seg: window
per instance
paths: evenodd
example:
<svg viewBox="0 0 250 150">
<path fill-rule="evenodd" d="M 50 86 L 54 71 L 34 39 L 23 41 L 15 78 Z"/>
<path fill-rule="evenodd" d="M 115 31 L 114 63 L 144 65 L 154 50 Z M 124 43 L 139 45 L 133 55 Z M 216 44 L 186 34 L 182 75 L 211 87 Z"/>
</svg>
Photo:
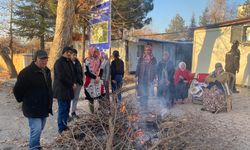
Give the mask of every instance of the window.
<svg viewBox="0 0 250 150">
<path fill-rule="evenodd" d="M 137 57 L 141 57 L 143 55 L 144 49 L 144 45 L 138 45 L 137 48 Z"/>
<path fill-rule="evenodd" d="M 243 42 L 248 42 L 249 44 L 250 40 L 250 26 L 245 26 L 243 29 Z"/>
</svg>

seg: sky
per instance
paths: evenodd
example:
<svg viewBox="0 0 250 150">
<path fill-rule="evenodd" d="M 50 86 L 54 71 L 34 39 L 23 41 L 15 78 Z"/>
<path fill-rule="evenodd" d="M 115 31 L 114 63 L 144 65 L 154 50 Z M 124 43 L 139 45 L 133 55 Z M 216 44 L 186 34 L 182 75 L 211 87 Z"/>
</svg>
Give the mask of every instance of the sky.
<svg viewBox="0 0 250 150">
<path fill-rule="evenodd" d="M 186 25 L 190 24 L 191 17 L 194 12 L 196 17 L 196 21 L 198 24 L 199 18 L 199 17 L 202 13 L 206 6 L 207 6 L 208 0 L 154 0 L 154 9 L 147 16 L 152 17 L 152 23 L 148 26 L 155 32 L 165 32 L 166 27 L 168 27 L 169 23 L 170 23 L 172 18 L 178 13 L 182 16 L 185 21 Z M 236 6 L 242 4 L 244 4 L 245 0 L 228 0 L 229 2 L 230 3 L 235 5 Z"/>
</svg>

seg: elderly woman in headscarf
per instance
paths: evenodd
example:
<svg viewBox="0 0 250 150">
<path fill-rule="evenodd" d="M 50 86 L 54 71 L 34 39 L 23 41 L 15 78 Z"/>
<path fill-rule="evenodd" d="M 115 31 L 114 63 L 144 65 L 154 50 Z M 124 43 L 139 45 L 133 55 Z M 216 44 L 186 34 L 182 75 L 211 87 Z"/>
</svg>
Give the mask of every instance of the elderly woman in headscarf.
<svg viewBox="0 0 250 150">
<path fill-rule="evenodd" d="M 203 106 L 202 110 L 205 110 L 213 113 L 225 110 L 226 106 L 225 93 L 226 95 L 225 91 L 224 82 L 225 84 L 228 80 L 229 82 L 229 74 L 224 72 L 223 67 L 221 63 L 216 63 L 215 65 L 215 69 L 205 80 L 205 81 L 208 85 L 203 94 Z"/>
<path fill-rule="evenodd" d="M 89 51 L 88 56 L 85 60 L 85 80 L 84 87 L 86 99 L 89 100 L 89 107 L 92 114 L 94 111 L 94 100 L 97 99 L 99 100 L 100 104 L 101 104 L 102 99 L 101 99 L 104 95 L 105 97 L 105 90 L 102 79 L 101 78 L 103 71 L 104 70 L 100 68 L 101 64 L 99 51 L 94 47 L 90 47 Z"/>
<path fill-rule="evenodd" d="M 180 102 L 182 103 L 187 100 L 188 96 L 189 83 L 191 82 L 192 76 L 189 70 L 186 69 L 186 63 L 184 62 L 180 62 L 178 68 L 175 72 L 174 76 L 174 80 L 176 88 L 176 95 L 177 103 Z"/>
<path fill-rule="evenodd" d="M 148 96 L 152 96 L 153 94 L 154 81 L 156 81 L 156 75 L 157 61 L 155 57 L 153 56 L 152 51 L 152 45 L 150 44 L 146 44 L 144 48 L 144 55 L 139 58 L 136 71 L 136 77 L 138 77 L 138 88 L 137 86 L 139 100 L 142 106 L 146 108 L 148 104 Z"/>
</svg>

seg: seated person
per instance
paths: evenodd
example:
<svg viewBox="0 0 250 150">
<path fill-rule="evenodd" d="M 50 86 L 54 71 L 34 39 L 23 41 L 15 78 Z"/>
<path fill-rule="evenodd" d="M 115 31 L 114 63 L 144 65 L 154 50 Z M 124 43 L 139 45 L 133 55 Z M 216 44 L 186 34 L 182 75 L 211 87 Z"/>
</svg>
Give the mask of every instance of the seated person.
<svg viewBox="0 0 250 150">
<path fill-rule="evenodd" d="M 205 110 L 213 113 L 225 110 L 226 106 L 225 92 L 224 87 L 224 83 L 226 83 L 227 82 L 229 78 L 227 73 L 224 72 L 223 68 L 221 63 L 216 63 L 215 67 L 215 71 L 212 72 L 205 80 L 205 81 L 208 85 L 206 89 L 204 90 L 203 99 L 203 108 L 200 110 Z"/>
<path fill-rule="evenodd" d="M 210 89 L 214 86 L 218 86 L 216 87 L 221 90 L 223 92 L 224 92 L 223 83 L 227 82 L 228 80 L 228 74 L 225 73 L 223 69 L 223 67 L 221 63 L 216 63 L 215 68 L 215 70 L 205 79 L 205 83 L 208 84 L 207 88 Z"/>
<path fill-rule="evenodd" d="M 188 95 L 189 84 L 192 79 L 192 75 L 189 70 L 186 69 L 186 64 L 184 62 L 180 62 L 179 64 L 179 68 L 175 71 L 174 78 L 175 85 L 176 89 L 176 95 L 177 103 L 183 103 L 185 99 L 186 102 L 187 101 Z"/>
</svg>

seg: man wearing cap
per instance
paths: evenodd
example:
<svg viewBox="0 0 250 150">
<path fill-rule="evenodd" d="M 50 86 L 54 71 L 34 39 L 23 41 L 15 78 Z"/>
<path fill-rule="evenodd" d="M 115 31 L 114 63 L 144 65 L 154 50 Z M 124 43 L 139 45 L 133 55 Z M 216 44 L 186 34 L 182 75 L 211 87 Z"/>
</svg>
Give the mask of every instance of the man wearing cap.
<svg viewBox="0 0 250 150">
<path fill-rule="evenodd" d="M 53 115 L 52 110 L 52 102 L 53 98 L 52 89 L 51 73 L 47 66 L 48 58 L 46 51 L 42 50 L 38 50 L 34 56 L 34 61 L 20 72 L 17 78 L 17 81 L 14 87 L 13 92 L 15 97 L 18 102 L 22 102 L 22 108 L 24 116 L 28 118 L 28 121 L 30 130 L 29 149 L 36 150 L 41 149 L 40 141 L 40 137 L 46 123 L 46 119 L 49 115 L 49 114 Z"/>
<path fill-rule="evenodd" d="M 69 47 L 65 47 L 62 52 L 62 56 L 57 60 L 54 66 L 54 81 L 53 88 L 54 96 L 58 101 L 58 121 L 57 119 L 58 126 L 58 130 L 59 134 L 68 129 L 67 123 L 69 118 L 70 107 L 71 101 L 74 97 L 74 91 L 76 88 L 76 82 L 74 73 L 73 64 L 71 60 L 71 56 L 73 52 L 73 48 Z"/>
</svg>

